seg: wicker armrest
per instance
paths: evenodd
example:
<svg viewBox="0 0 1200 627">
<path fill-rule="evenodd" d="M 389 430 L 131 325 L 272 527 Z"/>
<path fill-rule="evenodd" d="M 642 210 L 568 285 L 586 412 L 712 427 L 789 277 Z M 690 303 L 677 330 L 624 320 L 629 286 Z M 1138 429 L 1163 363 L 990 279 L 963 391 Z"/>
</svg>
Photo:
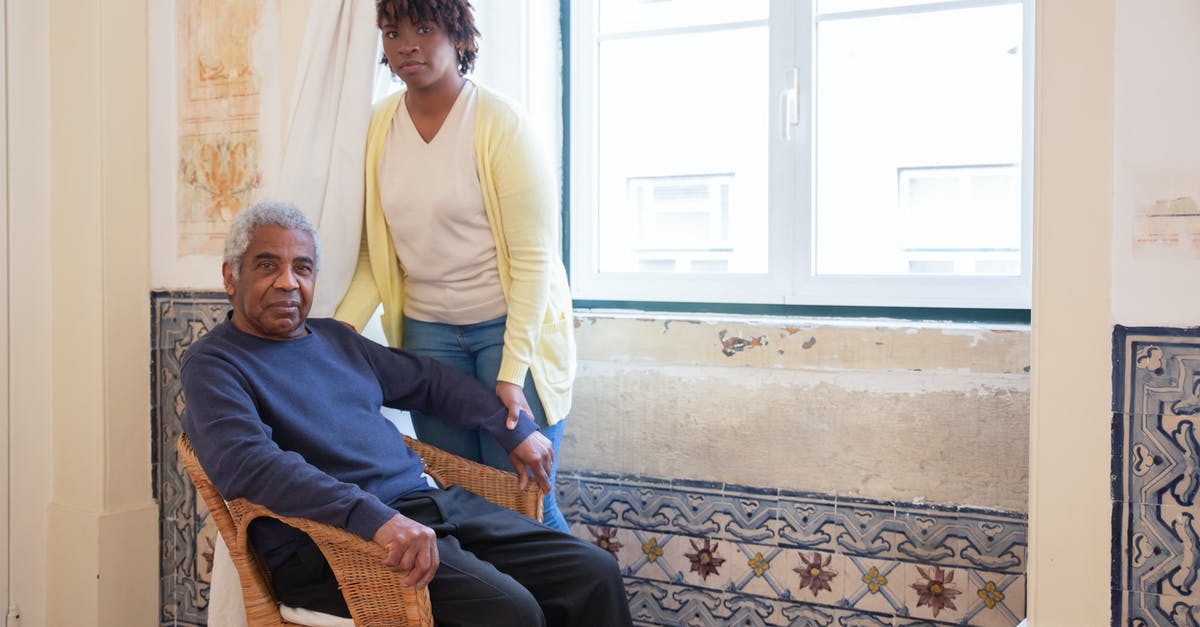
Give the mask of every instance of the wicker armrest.
<svg viewBox="0 0 1200 627">
<path fill-rule="evenodd" d="M 381 563 L 386 553 L 385 549 L 372 542 L 339 528 L 315 522 L 309 519 L 280 516 L 265 507 L 237 498 L 227 504 L 237 523 L 239 542 L 248 538 L 247 530 L 252 521 L 259 518 L 274 518 L 308 534 L 321 551 L 329 563 L 356 624 L 384 627 L 405 627 L 409 626 L 432 627 L 428 588 L 401 587 L 404 574 L 385 569 Z M 249 544 L 241 549 L 250 552 Z"/>
<path fill-rule="evenodd" d="M 250 545 L 248 527 L 253 520 L 264 517 L 274 518 L 299 529 L 311 537 L 330 564 L 356 624 L 383 627 L 433 627 L 427 588 L 400 587 L 403 575 L 389 571 L 382 566 L 384 548 L 340 529 L 305 519 L 278 516 L 265 507 L 243 499 L 225 501 L 202 468 L 186 434 L 181 434 L 177 443 L 179 458 L 206 504 L 229 550 L 240 579 L 248 624 L 252 627 L 292 625 L 282 620 L 269 580 L 270 575 Z"/>
<path fill-rule="evenodd" d="M 519 480 L 515 473 L 500 470 L 462 458 L 405 435 L 405 442 L 422 458 L 425 470 L 442 487 L 457 485 L 483 497 L 494 503 L 513 510 L 536 520 L 542 521 L 543 494 L 536 482 L 531 479 L 523 491 L 519 486 Z"/>
</svg>

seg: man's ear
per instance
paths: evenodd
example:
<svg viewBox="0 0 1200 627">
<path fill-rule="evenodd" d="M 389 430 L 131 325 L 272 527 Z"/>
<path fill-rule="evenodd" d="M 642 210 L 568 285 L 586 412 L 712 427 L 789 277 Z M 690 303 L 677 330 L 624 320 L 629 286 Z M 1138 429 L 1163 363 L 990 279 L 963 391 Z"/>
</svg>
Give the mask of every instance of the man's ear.
<svg viewBox="0 0 1200 627">
<path fill-rule="evenodd" d="M 224 262 L 222 265 L 222 274 L 225 291 L 228 296 L 232 298 L 235 293 L 235 285 L 232 272 L 232 268 L 228 262 Z"/>
</svg>

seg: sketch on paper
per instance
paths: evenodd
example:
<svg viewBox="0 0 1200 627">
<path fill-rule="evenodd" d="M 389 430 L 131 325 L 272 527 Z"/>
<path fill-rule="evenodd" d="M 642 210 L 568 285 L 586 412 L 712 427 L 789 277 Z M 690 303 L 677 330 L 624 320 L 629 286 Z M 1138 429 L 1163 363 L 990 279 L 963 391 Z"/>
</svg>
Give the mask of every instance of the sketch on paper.
<svg viewBox="0 0 1200 627">
<path fill-rule="evenodd" d="M 260 49 L 264 15 L 278 13 L 266 10 L 266 4 L 278 0 L 179 0 L 177 7 L 178 37 L 178 142 L 179 156 L 176 207 L 178 256 L 220 254 L 230 219 L 250 202 L 262 183 L 260 140 L 262 69 L 255 65 L 255 48 Z"/>
</svg>

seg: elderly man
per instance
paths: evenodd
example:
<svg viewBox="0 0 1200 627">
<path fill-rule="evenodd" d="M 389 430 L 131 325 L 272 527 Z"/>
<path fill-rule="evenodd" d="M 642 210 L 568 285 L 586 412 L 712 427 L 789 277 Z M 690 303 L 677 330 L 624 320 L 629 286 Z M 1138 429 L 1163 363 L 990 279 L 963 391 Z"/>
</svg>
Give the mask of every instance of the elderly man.
<svg viewBox="0 0 1200 627">
<path fill-rule="evenodd" d="M 405 585 L 427 585 L 438 625 L 593 625 L 606 627 L 632 624 L 616 562 L 603 550 L 458 489 L 439 490 L 427 486 L 418 457 L 404 444 L 401 434 L 380 412 L 382 405 L 442 416 L 457 426 L 485 430 L 505 448 L 524 485 L 530 475 L 546 489 L 553 455 L 550 445 L 526 414 L 510 429 L 505 406 L 486 387 L 435 361 L 378 345 L 331 319 L 307 319 L 321 257 L 317 232 L 293 205 L 264 203 L 238 214 L 227 237 L 222 273 L 233 312 L 186 351 L 182 361 L 181 382 L 187 405 L 182 424 L 213 483 L 228 498 L 244 497 L 284 515 L 303 517 L 342 527 L 387 549 L 384 566 L 408 573 Z M 332 572 L 308 537 L 276 521 L 262 520 L 251 526 L 251 540 L 271 570 L 277 597 L 288 605 L 349 617 Z"/>
</svg>

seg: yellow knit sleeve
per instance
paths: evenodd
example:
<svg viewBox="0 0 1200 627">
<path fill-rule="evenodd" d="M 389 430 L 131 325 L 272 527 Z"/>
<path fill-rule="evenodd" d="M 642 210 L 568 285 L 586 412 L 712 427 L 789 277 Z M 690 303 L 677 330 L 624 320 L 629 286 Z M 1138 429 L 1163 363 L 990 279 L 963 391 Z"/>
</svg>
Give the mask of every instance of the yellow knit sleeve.
<svg viewBox="0 0 1200 627">
<path fill-rule="evenodd" d="M 380 302 L 380 297 L 371 267 L 367 243 L 364 235 L 361 241 L 357 264 L 349 286 L 334 314 L 334 318 L 352 325 L 361 332 L 377 308 Z"/>
</svg>

